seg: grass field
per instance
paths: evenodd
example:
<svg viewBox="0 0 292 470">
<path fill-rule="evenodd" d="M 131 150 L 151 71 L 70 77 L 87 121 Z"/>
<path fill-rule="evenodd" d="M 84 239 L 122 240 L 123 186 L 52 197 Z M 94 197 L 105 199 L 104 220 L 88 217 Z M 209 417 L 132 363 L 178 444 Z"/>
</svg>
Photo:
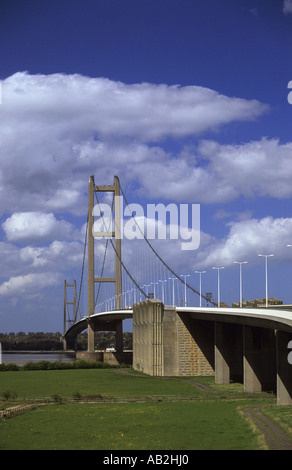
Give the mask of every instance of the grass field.
<svg viewBox="0 0 292 470">
<path fill-rule="evenodd" d="M 130 375 L 113 370 L 95 370 L 32 371 L 0 372 L 0 398 L 5 396 L 0 405 L 1 409 L 32 399 L 50 399 L 50 404 L 8 419 L 0 419 L 0 449 L 29 450 L 46 449 L 155 450 L 220 450 L 245 450 L 262 448 L 262 442 L 259 435 L 246 420 L 238 409 L 253 403 L 272 405 L 269 409 L 275 420 L 286 423 L 287 433 L 291 432 L 287 423 L 291 422 L 291 411 L 275 405 L 275 397 L 268 395 L 244 395 L 241 384 L 233 384 L 229 386 L 215 386 L 213 377 L 195 378 L 195 380 L 212 388 L 214 392 L 201 390 L 192 384 L 193 378 L 174 378 L 170 379 L 147 377 L 138 374 Z M 60 399 L 58 405 L 54 399 L 57 395 Z"/>
</svg>

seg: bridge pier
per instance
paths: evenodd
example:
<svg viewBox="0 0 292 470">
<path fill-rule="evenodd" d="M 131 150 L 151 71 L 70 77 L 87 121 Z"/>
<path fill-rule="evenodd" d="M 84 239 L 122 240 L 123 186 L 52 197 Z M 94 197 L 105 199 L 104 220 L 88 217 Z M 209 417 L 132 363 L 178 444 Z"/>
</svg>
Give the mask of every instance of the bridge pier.
<svg viewBox="0 0 292 470">
<path fill-rule="evenodd" d="M 163 376 L 163 369 L 162 340 L 162 322 L 163 304 L 153 299 L 134 305 L 133 322 L 133 368 L 143 372 L 152 376 Z"/>
<path fill-rule="evenodd" d="M 276 387 L 275 381 L 276 375 L 275 335 L 274 330 L 270 329 L 248 326 L 243 326 L 243 357 L 244 379 L 244 391 L 254 393 L 265 391 L 275 391 Z"/>
<path fill-rule="evenodd" d="M 199 320 L 194 320 L 183 315 L 178 315 L 175 308 L 170 307 L 166 307 L 159 300 L 152 299 L 134 305 L 133 310 L 133 368 L 153 376 L 165 376 L 214 375 L 214 333 L 212 327 L 212 323 Z"/>
<path fill-rule="evenodd" d="M 118 352 L 122 352 L 123 350 L 123 324 L 122 320 L 116 320 L 115 322 L 116 340 L 116 351 Z"/>
<path fill-rule="evenodd" d="M 214 326 L 215 332 L 214 337 L 215 383 L 220 384 L 229 384 L 231 380 L 236 380 L 241 382 L 243 378 L 242 353 L 242 326 L 218 322 L 214 322 Z"/>
<path fill-rule="evenodd" d="M 226 325 L 221 323 L 215 322 L 215 369 L 215 383 L 220 384 L 230 384 L 230 361 L 231 353 L 229 345 L 229 335 L 227 331 Z"/>
<path fill-rule="evenodd" d="M 89 318 L 88 325 L 88 353 L 94 353 L 95 349 L 95 331 L 94 327 L 92 323 Z"/>
</svg>

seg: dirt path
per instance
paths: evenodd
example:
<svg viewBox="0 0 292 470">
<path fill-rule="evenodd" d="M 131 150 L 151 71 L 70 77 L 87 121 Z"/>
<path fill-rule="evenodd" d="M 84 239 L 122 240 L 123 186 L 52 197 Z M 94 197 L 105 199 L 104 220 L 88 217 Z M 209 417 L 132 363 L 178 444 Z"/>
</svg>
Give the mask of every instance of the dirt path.
<svg viewBox="0 0 292 470">
<path fill-rule="evenodd" d="M 248 419 L 262 432 L 268 447 L 268 450 L 292 450 L 292 441 L 286 433 L 273 421 L 262 414 L 261 410 L 265 405 L 260 406 L 250 406 L 242 410 L 244 416 Z"/>
</svg>

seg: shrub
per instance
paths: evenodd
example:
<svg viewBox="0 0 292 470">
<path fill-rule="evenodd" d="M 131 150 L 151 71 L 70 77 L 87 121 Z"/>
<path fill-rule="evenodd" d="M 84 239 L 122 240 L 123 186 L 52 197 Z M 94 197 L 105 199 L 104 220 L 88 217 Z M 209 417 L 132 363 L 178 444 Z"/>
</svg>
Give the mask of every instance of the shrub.
<svg viewBox="0 0 292 470">
<path fill-rule="evenodd" d="M 3 364 L 0 365 L 0 371 L 6 371 L 13 370 L 11 371 L 24 370 L 54 370 L 77 369 L 109 369 L 125 367 L 129 367 L 130 366 L 125 364 L 119 365 L 112 365 L 104 362 L 100 362 L 96 361 L 88 362 L 84 360 L 77 360 L 73 362 L 54 362 L 43 360 L 44 361 L 34 362 L 31 361 L 26 363 L 22 366 L 19 366 L 13 363 Z"/>
<path fill-rule="evenodd" d="M 73 399 L 75 400 L 79 400 L 77 401 L 81 400 L 82 396 L 79 392 L 75 392 L 74 394 L 73 392 Z"/>
<path fill-rule="evenodd" d="M 18 395 L 14 392 L 8 391 L 4 391 L 4 393 L 3 391 L 1 395 L 3 399 L 3 400 L 8 401 L 10 399 L 15 399 L 17 396 Z"/>
<path fill-rule="evenodd" d="M 0 371 L 17 371 L 19 370 L 19 366 L 17 364 L 13 363 L 8 363 L 6 364 L 1 364 L 0 367 Z"/>
<path fill-rule="evenodd" d="M 61 404 L 63 400 L 61 396 L 58 394 L 54 394 L 52 397 L 54 402 L 58 404 Z"/>
</svg>

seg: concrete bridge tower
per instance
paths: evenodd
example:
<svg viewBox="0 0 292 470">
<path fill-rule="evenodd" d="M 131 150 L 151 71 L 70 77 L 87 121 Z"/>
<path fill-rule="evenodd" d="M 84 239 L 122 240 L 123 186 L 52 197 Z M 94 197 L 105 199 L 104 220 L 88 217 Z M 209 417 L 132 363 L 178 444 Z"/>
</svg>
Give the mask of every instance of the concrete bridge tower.
<svg viewBox="0 0 292 470">
<path fill-rule="evenodd" d="M 93 175 L 89 178 L 88 197 L 88 353 L 94 353 L 94 327 L 89 318 L 94 314 L 95 302 L 95 282 L 115 282 L 115 308 L 119 311 L 122 307 L 122 284 L 121 261 L 121 226 L 120 203 L 120 185 L 119 178 L 115 176 L 113 185 L 97 186 L 95 184 Z M 104 236 L 115 237 L 114 252 L 115 250 L 115 277 L 95 277 L 94 252 L 94 238 L 102 237 Z M 95 192 L 114 192 L 114 231 L 110 232 L 106 231 L 93 233 L 94 225 L 94 198 Z M 116 324 L 116 350 L 119 351 L 123 349 L 122 336 L 122 320 L 118 320 Z"/>
</svg>

